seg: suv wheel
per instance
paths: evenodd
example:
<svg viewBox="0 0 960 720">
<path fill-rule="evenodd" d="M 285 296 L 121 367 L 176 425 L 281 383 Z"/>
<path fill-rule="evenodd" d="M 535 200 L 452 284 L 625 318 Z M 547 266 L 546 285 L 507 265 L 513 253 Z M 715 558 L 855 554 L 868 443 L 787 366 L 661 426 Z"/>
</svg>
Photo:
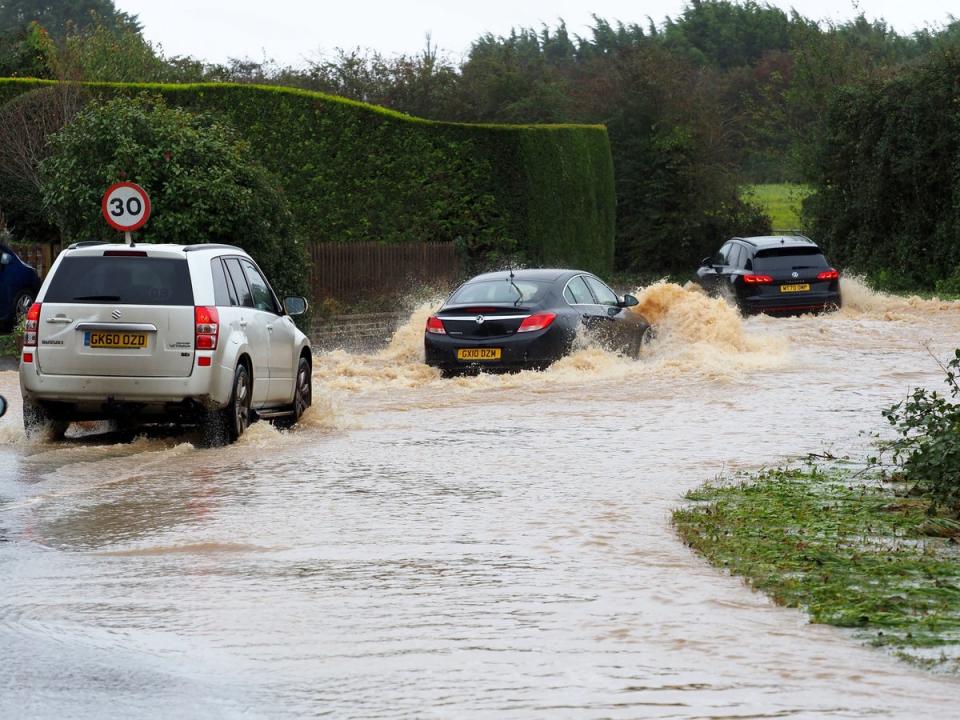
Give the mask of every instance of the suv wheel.
<svg viewBox="0 0 960 720">
<path fill-rule="evenodd" d="M 294 392 L 294 400 L 292 406 L 292 415 L 277 418 L 275 425 L 281 428 L 288 428 L 296 424 L 312 403 L 312 373 L 310 363 L 306 357 L 301 357 L 299 361 Z"/>
<path fill-rule="evenodd" d="M 210 434 L 208 439 L 211 446 L 220 446 L 230 444 L 239 438 L 250 424 L 251 386 L 250 374 L 246 366 L 241 363 L 236 368 L 230 401 L 227 406 L 216 412 L 208 426 Z"/>
<path fill-rule="evenodd" d="M 62 439 L 69 425 L 68 422 L 54 419 L 44 407 L 24 400 L 23 407 L 23 421 L 25 433 L 28 440 L 58 440 Z"/>
</svg>

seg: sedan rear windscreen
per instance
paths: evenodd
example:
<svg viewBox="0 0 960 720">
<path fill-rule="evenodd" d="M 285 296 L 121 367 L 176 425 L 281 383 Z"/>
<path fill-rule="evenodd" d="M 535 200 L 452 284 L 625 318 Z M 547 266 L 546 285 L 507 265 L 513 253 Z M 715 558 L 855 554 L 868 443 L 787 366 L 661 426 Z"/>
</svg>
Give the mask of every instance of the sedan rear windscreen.
<svg viewBox="0 0 960 720">
<path fill-rule="evenodd" d="M 115 304 L 189 306 L 194 305 L 188 265 L 186 259 L 137 257 L 86 256 L 64 258 L 57 270 L 44 297 L 44 302 L 93 304 L 104 303 Z"/>
<path fill-rule="evenodd" d="M 806 269 L 816 269 L 829 267 L 825 258 L 820 249 L 815 247 L 794 248 L 777 248 L 758 251 L 753 261 L 753 271 L 758 272 L 773 272 Z"/>
<path fill-rule="evenodd" d="M 534 302 L 539 300 L 547 291 L 548 284 L 527 280 L 514 279 L 512 283 L 506 280 L 484 281 L 466 284 L 459 289 L 448 301 L 452 304 L 496 303 L 509 303 Z"/>
</svg>

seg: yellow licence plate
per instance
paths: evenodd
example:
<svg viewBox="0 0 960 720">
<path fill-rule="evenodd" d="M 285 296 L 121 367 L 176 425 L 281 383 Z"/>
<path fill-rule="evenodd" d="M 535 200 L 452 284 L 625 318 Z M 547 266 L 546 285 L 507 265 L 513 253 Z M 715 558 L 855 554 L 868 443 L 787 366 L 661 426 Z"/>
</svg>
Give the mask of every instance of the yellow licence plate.
<svg viewBox="0 0 960 720">
<path fill-rule="evenodd" d="M 138 349 L 145 348 L 147 343 L 147 335 L 144 333 L 128 333 L 97 331 L 91 331 L 86 333 L 85 344 L 91 348 L 110 349 Z"/>
<path fill-rule="evenodd" d="M 457 349 L 457 359 L 463 361 L 495 361 L 501 359 L 501 348 L 470 348 L 468 349 Z"/>
<path fill-rule="evenodd" d="M 810 284 L 794 284 L 790 285 L 784 285 L 780 286 L 780 292 L 801 292 L 810 290 Z"/>
</svg>

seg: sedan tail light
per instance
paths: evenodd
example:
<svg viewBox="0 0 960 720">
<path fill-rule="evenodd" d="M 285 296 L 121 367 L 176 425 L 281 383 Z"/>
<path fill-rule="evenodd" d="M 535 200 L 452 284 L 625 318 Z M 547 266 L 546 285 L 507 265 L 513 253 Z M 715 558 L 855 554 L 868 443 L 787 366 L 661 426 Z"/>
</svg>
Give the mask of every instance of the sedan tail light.
<svg viewBox="0 0 960 720">
<path fill-rule="evenodd" d="M 441 319 L 436 316 L 430 316 L 427 321 L 426 326 L 426 332 L 433 334 L 446 334 L 445 328 Z"/>
<path fill-rule="evenodd" d="M 529 316 L 523 320 L 517 331 L 519 333 L 530 332 L 544 329 L 550 326 L 556 317 L 556 313 L 538 313 Z"/>
<path fill-rule="evenodd" d="M 757 275 L 749 274 L 743 276 L 743 281 L 748 284 L 770 284 L 774 282 L 772 276 L 766 275 Z"/>
<path fill-rule="evenodd" d="M 819 273 L 816 280 L 834 280 L 839 278 L 839 272 L 835 269 L 831 268 L 827 270 Z"/>
<path fill-rule="evenodd" d="M 195 306 L 195 348 L 202 350 L 215 350 L 217 347 L 219 331 L 219 315 L 216 307 L 208 306 Z"/>
<path fill-rule="evenodd" d="M 37 343 L 39 323 L 41 308 L 41 303 L 34 303 L 29 309 L 25 316 L 25 328 L 23 342 L 24 347 L 35 347 Z"/>
</svg>

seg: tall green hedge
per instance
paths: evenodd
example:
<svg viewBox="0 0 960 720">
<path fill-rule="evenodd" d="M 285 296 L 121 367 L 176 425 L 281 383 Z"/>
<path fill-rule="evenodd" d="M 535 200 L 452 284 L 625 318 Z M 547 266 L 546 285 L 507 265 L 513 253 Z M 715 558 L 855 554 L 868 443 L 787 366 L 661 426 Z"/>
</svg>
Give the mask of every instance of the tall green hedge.
<svg viewBox="0 0 960 720">
<path fill-rule="evenodd" d="M 437 123 L 323 94 L 286 88 L 223 84 L 168 85 L 150 84 L 91 84 L 86 87 L 95 95 L 152 93 L 162 95 L 171 105 L 222 115 L 247 138 L 265 166 L 278 176 L 305 240 L 338 242 L 379 241 L 390 243 L 425 241 L 455 241 L 474 257 L 494 257 L 516 251 L 533 263 L 573 265 L 600 272 L 612 268 L 615 215 L 613 169 L 606 129 L 601 126 L 516 126 Z M 34 80 L 0 79 L 0 102 L 49 83 Z"/>
<path fill-rule="evenodd" d="M 960 291 L 960 52 L 947 50 L 887 81 L 843 91 L 830 107 L 819 151 L 819 173 L 814 193 L 804 204 L 816 237 L 826 248 L 836 264 L 871 274 L 887 287 L 897 289 L 940 286 L 953 292 Z"/>
</svg>

